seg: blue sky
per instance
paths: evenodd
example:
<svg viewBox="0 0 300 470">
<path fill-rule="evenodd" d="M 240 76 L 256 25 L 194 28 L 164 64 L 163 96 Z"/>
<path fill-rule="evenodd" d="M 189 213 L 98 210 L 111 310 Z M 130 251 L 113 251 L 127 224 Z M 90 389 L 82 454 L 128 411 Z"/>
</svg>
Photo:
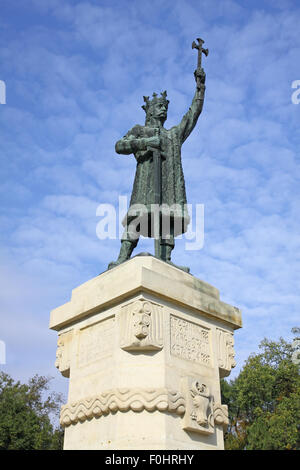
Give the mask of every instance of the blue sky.
<svg viewBox="0 0 300 470">
<path fill-rule="evenodd" d="M 47 0 L 2 0 L 0 20 L 0 79 L 6 82 L 6 105 L 0 105 L 1 137 L 1 286 L 0 339 L 6 343 L 7 364 L 0 367 L 18 379 L 24 380 L 36 373 L 55 377 L 53 387 L 67 394 L 67 382 L 54 368 L 57 334 L 48 328 L 50 310 L 69 300 L 72 289 L 105 270 L 108 262 L 116 258 L 119 250 L 119 240 L 98 240 L 96 208 L 101 203 L 117 204 L 119 195 L 130 197 L 135 170 L 134 157 L 116 155 L 114 145 L 135 123 L 144 123 L 143 96 L 167 89 L 170 102 L 167 129 L 177 124 L 190 105 L 195 86 L 193 74 L 197 56 L 190 46 L 195 37 L 203 37 L 210 53 L 203 61 L 207 76 L 206 102 L 196 128 L 182 149 L 188 203 L 205 205 L 205 239 L 203 249 L 197 252 L 184 250 L 184 240 L 178 242 L 174 251 L 174 262 L 190 266 L 192 274 L 219 288 L 222 300 L 242 308 L 244 327 L 235 334 L 237 367 L 234 376 L 250 353 L 256 351 L 263 337 L 292 339 L 291 328 L 299 325 L 300 279 L 299 200 L 300 187 L 299 130 L 300 106 L 292 103 L 292 81 L 300 79 L 300 6 L 298 1 L 178 0 L 103 1 Z M 143 240 L 136 251 L 154 250 L 151 241 Z"/>
</svg>

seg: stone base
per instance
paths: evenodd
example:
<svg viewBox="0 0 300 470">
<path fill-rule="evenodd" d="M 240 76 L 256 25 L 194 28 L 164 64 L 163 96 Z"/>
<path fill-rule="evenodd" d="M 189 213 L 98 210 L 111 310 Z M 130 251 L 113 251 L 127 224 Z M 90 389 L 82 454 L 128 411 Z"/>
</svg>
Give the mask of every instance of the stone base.
<svg viewBox="0 0 300 470">
<path fill-rule="evenodd" d="M 228 408 L 220 403 L 220 378 L 229 375 L 234 364 L 233 331 L 241 326 L 241 310 L 220 301 L 218 290 L 199 279 L 153 257 L 140 255 L 93 279 L 73 290 L 71 301 L 51 312 L 50 327 L 59 333 L 56 365 L 64 376 L 69 377 L 69 389 L 68 402 L 61 410 L 61 423 L 65 428 L 64 449 L 223 449 L 223 430 L 228 424 Z"/>
</svg>

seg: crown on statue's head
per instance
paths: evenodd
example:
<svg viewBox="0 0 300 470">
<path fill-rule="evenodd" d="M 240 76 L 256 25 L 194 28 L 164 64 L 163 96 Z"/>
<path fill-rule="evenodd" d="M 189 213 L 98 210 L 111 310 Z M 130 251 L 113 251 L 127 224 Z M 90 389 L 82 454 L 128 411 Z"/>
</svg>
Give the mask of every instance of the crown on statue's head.
<svg viewBox="0 0 300 470">
<path fill-rule="evenodd" d="M 166 99 L 167 95 L 167 91 L 163 91 L 161 94 L 161 96 L 159 96 L 154 92 L 152 96 L 153 96 L 153 99 L 151 101 L 148 95 L 143 97 L 145 103 L 146 104 L 142 106 L 147 115 L 148 110 L 154 105 L 159 102 L 163 102 L 168 108 L 169 100 Z"/>
</svg>

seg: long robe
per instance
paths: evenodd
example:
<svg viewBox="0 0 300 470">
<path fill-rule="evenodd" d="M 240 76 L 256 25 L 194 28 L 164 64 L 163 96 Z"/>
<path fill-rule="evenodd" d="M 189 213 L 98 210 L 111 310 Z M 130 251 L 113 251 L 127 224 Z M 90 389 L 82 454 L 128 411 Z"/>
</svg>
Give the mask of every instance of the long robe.
<svg viewBox="0 0 300 470">
<path fill-rule="evenodd" d="M 189 221 L 189 217 L 186 205 L 187 205 L 185 183 L 181 158 L 181 147 L 194 128 L 202 110 L 204 98 L 204 91 L 196 90 L 192 103 L 188 111 L 183 117 L 179 125 L 175 126 L 168 130 L 163 127 L 156 127 L 136 125 L 120 140 L 116 144 L 116 152 L 120 154 L 134 154 L 137 161 L 136 173 L 128 212 L 123 222 L 125 228 L 136 215 L 136 211 L 132 210 L 133 206 L 139 205 L 143 205 L 148 214 L 151 213 L 153 205 L 156 203 L 154 193 L 155 186 L 154 181 L 153 160 L 151 152 L 147 151 L 147 138 L 152 137 L 159 134 L 160 138 L 161 166 L 161 181 L 162 185 L 161 198 L 162 207 L 174 207 L 171 211 L 171 219 L 177 221 L 174 236 L 179 235 L 187 230 Z M 141 232 L 143 236 L 149 236 L 149 234 Z"/>
</svg>

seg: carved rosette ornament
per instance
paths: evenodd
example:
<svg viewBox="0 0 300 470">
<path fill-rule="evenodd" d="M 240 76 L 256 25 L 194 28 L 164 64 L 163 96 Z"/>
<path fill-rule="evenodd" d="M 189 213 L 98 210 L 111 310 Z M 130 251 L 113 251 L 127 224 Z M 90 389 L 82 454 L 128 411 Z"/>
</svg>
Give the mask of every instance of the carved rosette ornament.
<svg viewBox="0 0 300 470">
<path fill-rule="evenodd" d="M 163 345 L 163 327 L 162 323 L 163 319 L 162 312 L 163 307 L 160 305 L 142 298 L 141 298 L 122 307 L 119 318 L 120 326 L 121 348 L 127 351 L 158 350 L 162 349 Z"/>
<path fill-rule="evenodd" d="M 119 389 L 109 390 L 96 396 L 87 398 L 62 406 L 60 418 L 60 424 L 64 427 L 74 424 L 119 411 L 124 412 L 131 410 L 136 412 L 140 412 L 144 410 L 151 412 L 157 410 L 163 412 L 170 412 L 179 415 L 183 415 L 185 411 L 185 398 L 178 392 L 164 388 L 152 389 L 146 389 L 135 388 L 131 389 Z"/>
<path fill-rule="evenodd" d="M 136 338 L 141 341 L 149 335 L 149 333 L 151 322 L 151 316 L 152 310 L 151 306 L 149 302 L 145 302 L 141 301 L 137 301 L 133 307 L 132 311 L 133 333 Z"/>
</svg>

